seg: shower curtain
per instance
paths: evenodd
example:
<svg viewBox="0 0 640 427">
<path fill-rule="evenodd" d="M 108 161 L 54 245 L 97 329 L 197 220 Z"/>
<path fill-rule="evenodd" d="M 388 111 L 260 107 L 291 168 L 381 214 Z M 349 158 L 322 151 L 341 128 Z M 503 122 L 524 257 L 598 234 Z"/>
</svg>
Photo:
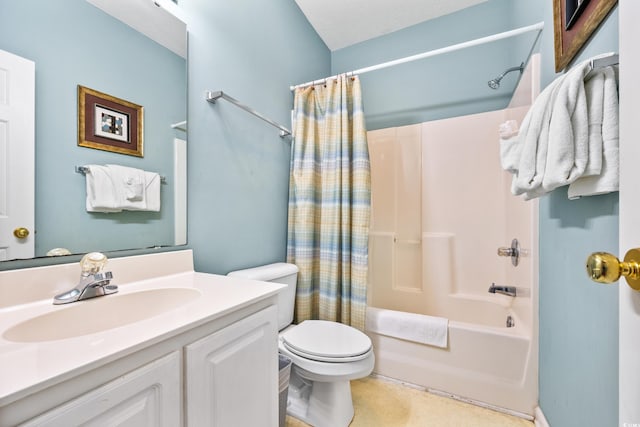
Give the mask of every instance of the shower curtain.
<svg viewBox="0 0 640 427">
<path fill-rule="evenodd" d="M 364 329 L 368 259 L 368 236 L 370 216 L 370 167 L 359 78 L 342 75 L 335 80 L 328 80 L 327 84 L 295 89 L 294 117 L 289 196 L 287 260 L 299 267 L 295 317 L 297 323 L 309 319 L 331 320 Z"/>
</svg>

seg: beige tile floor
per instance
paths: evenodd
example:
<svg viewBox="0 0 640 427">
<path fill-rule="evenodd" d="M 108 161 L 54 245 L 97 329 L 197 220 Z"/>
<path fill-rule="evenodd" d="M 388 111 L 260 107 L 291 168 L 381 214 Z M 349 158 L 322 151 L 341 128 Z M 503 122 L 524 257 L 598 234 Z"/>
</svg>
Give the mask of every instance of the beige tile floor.
<svg viewBox="0 0 640 427">
<path fill-rule="evenodd" d="M 368 377 L 351 383 L 355 414 L 349 427 L 533 427 L 533 423 L 523 419 L 440 396 L 380 379 Z M 307 427 L 308 425 L 287 415 L 286 427 Z"/>
</svg>

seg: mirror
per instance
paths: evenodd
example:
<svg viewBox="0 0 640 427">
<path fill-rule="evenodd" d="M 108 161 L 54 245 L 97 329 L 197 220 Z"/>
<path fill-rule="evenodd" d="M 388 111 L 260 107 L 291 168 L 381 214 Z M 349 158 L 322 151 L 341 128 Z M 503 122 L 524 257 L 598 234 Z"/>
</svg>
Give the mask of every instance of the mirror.
<svg viewBox="0 0 640 427">
<path fill-rule="evenodd" d="M 186 140 L 186 29 L 186 25 L 161 7 L 168 0 L 69 0 L 50 2 L 35 0 L 3 1 L 0 28 L 0 49 L 31 60 L 35 65 L 35 257 L 43 257 L 53 248 L 66 248 L 73 254 L 95 251 L 110 251 L 186 244 L 184 233 L 186 227 L 184 197 L 186 190 L 185 145 L 174 139 Z M 78 86 L 84 86 L 143 107 L 143 158 L 78 145 Z M 160 211 L 124 211 L 117 213 L 87 212 L 85 176 L 76 172 L 76 166 L 115 164 L 155 172 L 162 176 Z M 179 34 L 155 41 L 142 34 L 169 34 L 169 26 Z M 132 17 L 142 18 L 126 24 L 119 19 L 127 20 Z M 183 225 L 175 229 L 177 216 Z M 110 7 L 115 11 L 107 13 L 101 9 Z M 10 190 L 20 191 L 12 182 Z M 182 153 L 177 159 L 174 152 Z M 160 13 L 160 17 L 147 14 Z"/>
</svg>

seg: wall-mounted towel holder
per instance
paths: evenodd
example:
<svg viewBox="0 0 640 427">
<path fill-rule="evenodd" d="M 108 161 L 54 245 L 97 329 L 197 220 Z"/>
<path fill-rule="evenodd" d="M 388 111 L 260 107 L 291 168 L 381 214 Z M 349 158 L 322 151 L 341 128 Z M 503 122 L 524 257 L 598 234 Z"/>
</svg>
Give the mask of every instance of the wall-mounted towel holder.
<svg viewBox="0 0 640 427">
<path fill-rule="evenodd" d="M 222 91 L 207 91 L 205 94 L 205 99 L 210 103 L 215 104 L 218 99 L 223 99 L 235 105 L 241 109 L 262 120 L 279 129 L 280 131 L 279 136 L 283 138 L 292 134 L 290 130 L 274 121 L 266 117 L 252 108 L 240 102 L 234 98 L 228 95 Z"/>
<path fill-rule="evenodd" d="M 85 166 L 75 166 L 75 172 L 80 174 L 85 175 L 88 173 L 89 173 L 89 168 Z M 161 175 L 160 178 L 161 183 L 166 184 L 167 182 L 166 177 Z"/>
</svg>

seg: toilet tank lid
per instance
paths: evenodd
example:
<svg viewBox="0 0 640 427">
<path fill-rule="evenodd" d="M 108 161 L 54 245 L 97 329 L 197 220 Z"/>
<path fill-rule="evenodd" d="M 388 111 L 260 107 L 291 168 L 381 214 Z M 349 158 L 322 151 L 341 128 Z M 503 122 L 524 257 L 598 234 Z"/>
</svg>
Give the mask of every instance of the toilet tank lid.
<svg viewBox="0 0 640 427">
<path fill-rule="evenodd" d="M 297 266 L 289 263 L 279 262 L 247 269 L 239 270 L 228 273 L 228 276 L 255 280 L 267 281 L 297 273 L 299 270 Z"/>
</svg>

